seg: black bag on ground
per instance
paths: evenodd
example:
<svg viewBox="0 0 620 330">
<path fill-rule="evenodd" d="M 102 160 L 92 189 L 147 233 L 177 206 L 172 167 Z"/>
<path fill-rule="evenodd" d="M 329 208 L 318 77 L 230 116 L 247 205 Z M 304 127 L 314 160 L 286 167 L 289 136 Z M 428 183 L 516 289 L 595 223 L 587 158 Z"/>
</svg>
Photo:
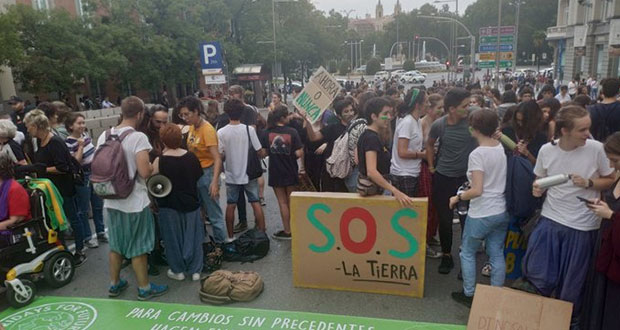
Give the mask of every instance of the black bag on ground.
<svg viewBox="0 0 620 330">
<path fill-rule="evenodd" d="M 244 233 L 231 243 L 227 243 L 223 246 L 224 254 L 223 256 L 225 261 L 253 262 L 266 256 L 269 250 L 270 243 L 267 234 L 257 229 L 250 229 Z"/>
</svg>

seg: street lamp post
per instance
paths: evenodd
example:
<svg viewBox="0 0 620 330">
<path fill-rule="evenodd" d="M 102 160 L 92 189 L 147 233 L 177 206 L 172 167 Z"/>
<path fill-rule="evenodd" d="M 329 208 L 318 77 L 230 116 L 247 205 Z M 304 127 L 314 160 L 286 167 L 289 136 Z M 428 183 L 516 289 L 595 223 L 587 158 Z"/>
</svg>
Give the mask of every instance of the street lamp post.
<svg viewBox="0 0 620 330">
<path fill-rule="evenodd" d="M 514 5 L 516 9 L 515 29 L 514 46 L 514 50 L 515 56 L 513 64 L 513 72 L 517 71 L 516 70 L 517 61 L 518 55 L 518 48 L 517 50 L 518 44 L 519 23 L 520 17 L 520 9 L 521 5 L 526 4 L 526 2 L 522 0 L 514 0 L 514 2 L 508 4 Z"/>
<path fill-rule="evenodd" d="M 456 24 L 453 20 L 453 25 L 452 27 L 450 45 L 451 53 L 453 58 L 449 59 L 451 61 L 453 68 L 456 61 L 456 51 L 453 51 L 456 45 L 457 31 Z M 436 0 L 433 2 L 437 4 L 444 3 L 449 3 L 454 2 L 455 4 L 455 8 L 456 16 L 459 17 L 458 5 L 459 1 L 457 0 Z M 455 81 L 456 79 L 456 72 L 454 75 Z M 451 70 L 450 69 L 449 74 L 453 71 Z"/>
</svg>

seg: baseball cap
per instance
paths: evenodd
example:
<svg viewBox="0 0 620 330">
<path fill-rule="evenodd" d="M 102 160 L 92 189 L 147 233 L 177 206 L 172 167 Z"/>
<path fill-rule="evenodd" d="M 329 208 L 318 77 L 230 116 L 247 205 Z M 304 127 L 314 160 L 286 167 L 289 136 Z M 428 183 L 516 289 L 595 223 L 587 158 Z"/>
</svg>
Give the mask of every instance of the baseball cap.
<svg viewBox="0 0 620 330">
<path fill-rule="evenodd" d="M 11 105 L 12 105 L 23 102 L 23 99 L 21 97 L 15 96 L 11 96 L 9 99 L 8 104 Z"/>
</svg>

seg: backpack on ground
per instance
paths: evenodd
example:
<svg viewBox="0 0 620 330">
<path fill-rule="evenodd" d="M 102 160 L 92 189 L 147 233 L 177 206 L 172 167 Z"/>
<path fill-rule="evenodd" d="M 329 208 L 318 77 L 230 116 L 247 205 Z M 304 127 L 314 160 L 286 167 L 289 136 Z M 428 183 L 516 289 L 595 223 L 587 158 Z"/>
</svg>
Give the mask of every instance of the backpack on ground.
<svg viewBox="0 0 620 330">
<path fill-rule="evenodd" d="M 233 272 L 225 270 L 217 270 L 207 277 L 202 284 L 200 292 L 200 298 L 202 302 L 213 304 L 224 304 L 234 302 L 246 302 L 251 301 L 260 295 L 264 288 L 264 283 L 260 275 L 255 272 Z"/>
<path fill-rule="evenodd" d="M 208 272 L 213 272 L 220 269 L 222 264 L 223 258 L 223 253 L 222 249 L 219 244 L 216 244 L 212 239 L 211 241 L 203 243 L 203 271 Z"/>
<path fill-rule="evenodd" d="M 93 185 L 93 189 L 96 194 L 102 198 L 107 199 L 123 199 L 129 196 L 133 190 L 135 182 L 135 178 L 130 178 L 128 168 L 128 166 L 122 146 L 122 141 L 135 130 L 131 129 L 127 130 L 121 134 L 112 133 L 111 128 L 102 133 L 105 134 L 105 142 L 96 149 L 91 167 L 92 174 L 90 179 Z"/>
<path fill-rule="evenodd" d="M 253 262 L 266 256 L 269 250 L 270 243 L 267 234 L 257 229 L 250 229 L 240 236 L 233 242 L 224 244 L 223 249 L 223 256 L 225 261 Z"/>
</svg>

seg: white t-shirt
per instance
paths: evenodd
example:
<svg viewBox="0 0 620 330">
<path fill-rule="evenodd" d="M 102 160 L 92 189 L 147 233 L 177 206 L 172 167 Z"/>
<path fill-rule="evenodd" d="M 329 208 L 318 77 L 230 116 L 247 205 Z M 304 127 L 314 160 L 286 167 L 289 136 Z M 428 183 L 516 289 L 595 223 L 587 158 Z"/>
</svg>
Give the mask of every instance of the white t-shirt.
<svg viewBox="0 0 620 330">
<path fill-rule="evenodd" d="M 16 142 L 21 146 L 23 146 L 23 144 L 25 141 L 25 134 L 20 131 L 16 131 L 15 137 L 12 139 Z"/>
<path fill-rule="evenodd" d="M 125 137 L 122 143 L 122 146 L 127 163 L 130 179 L 138 175 L 132 192 L 126 199 L 104 199 L 104 207 L 113 209 L 128 213 L 140 212 L 150 204 L 148 193 L 144 179 L 137 174 L 136 153 L 146 150 L 148 153 L 152 148 L 147 137 L 144 133 L 136 131 Z M 97 143 L 97 148 L 105 142 L 106 131 L 99 136 Z M 125 131 L 134 128 L 126 127 L 119 129 L 112 128 L 112 133 L 122 134 Z"/>
<path fill-rule="evenodd" d="M 225 160 L 224 165 L 227 184 L 243 185 L 248 183 L 249 179 L 246 172 L 248 159 L 248 133 L 245 127 L 249 127 L 249 133 L 254 149 L 258 151 L 262 148 L 261 144 L 258 138 L 254 127 L 243 124 L 230 124 L 217 131 L 218 139 L 218 148 L 220 153 L 225 154 Z"/>
<path fill-rule="evenodd" d="M 572 80 L 568 85 L 568 94 L 571 95 L 575 95 L 577 92 L 577 86 Z"/>
<path fill-rule="evenodd" d="M 566 102 L 570 102 L 572 100 L 569 94 L 568 93 L 565 95 L 563 97 L 561 93 L 558 93 L 555 97 L 561 104 Z"/>
<path fill-rule="evenodd" d="M 410 151 L 421 151 L 423 148 L 423 133 L 420 119 L 417 120 L 410 114 L 402 118 L 397 119 L 393 142 L 390 174 L 401 176 L 411 176 L 418 177 L 420 172 L 421 163 L 422 159 L 404 159 L 398 156 L 398 139 L 403 138 L 409 140 L 408 149 Z"/>
<path fill-rule="evenodd" d="M 500 143 L 494 147 L 479 146 L 469 154 L 467 176 L 471 184 L 472 176 L 472 171 L 479 171 L 483 172 L 483 190 L 481 195 L 471 200 L 469 208 L 468 215 L 475 218 L 487 217 L 497 215 L 506 212 L 505 190 L 507 171 L 507 161 L 504 149 Z"/>
<path fill-rule="evenodd" d="M 603 176 L 607 176 L 613 173 L 613 169 L 609 165 L 609 161 L 604 152 L 603 144 L 594 140 L 587 140 L 585 146 L 569 151 L 562 150 L 558 145 L 546 144 L 540 149 L 534 172 L 539 177 L 545 177 L 560 174 L 576 174 L 587 179 L 593 179 Z M 597 230 L 600 226 L 600 218 L 587 208 L 585 204 L 575 197 L 579 196 L 588 199 L 595 199 L 600 197 L 600 193 L 592 189 L 585 189 L 574 185 L 571 180 L 566 183 L 549 188 L 542 210 L 542 215 L 565 226 L 575 229 L 584 231 Z"/>
</svg>

